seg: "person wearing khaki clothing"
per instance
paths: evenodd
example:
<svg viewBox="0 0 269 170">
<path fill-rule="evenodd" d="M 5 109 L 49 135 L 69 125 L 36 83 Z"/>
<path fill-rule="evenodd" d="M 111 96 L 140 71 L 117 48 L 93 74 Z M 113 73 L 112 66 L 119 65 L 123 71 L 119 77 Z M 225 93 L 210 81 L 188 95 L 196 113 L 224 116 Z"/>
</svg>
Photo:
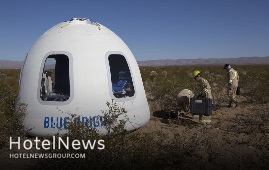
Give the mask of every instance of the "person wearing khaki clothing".
<svg viewBox="0 0 269 170">
<path fill-rule="evenodd" d="M 190 107 L 190 98 L 194 97 L 194 95 L 192 91 L 188 89 L 183 89 L 177 96 L 177 108 L 176 113 L 181 112 L 181 111 L 188 112 Z M 183 113 L 184 116 L 187 114 Z"/>
<path fill-rule="evenodd" d="M 207 80 L 201 77 L 200 78 L 199 77 L 197 81 L 198 83 L 198 97 L 202 97 L 211 99 L 212 100 L 211 86 L 210 85 Z"/>
<path fill-rule="evenodd" d="M 229 104 L 228 106 L 231 107 L 236 107 L 238 103 L 236 95 L 237 87 L 238 89 L 239 77 L 238 72 L 231 67 L 230 64 L 225 64 L 223 69 L 226 69 L 227 70 L 228 86 L 228 90 Z"/>
<path fill-rule="evenodd" d="M 198 87 L 197 91 L 198 89 L 197 97 L 206 98 L 208 98 L 212 100 L 211 86 L 210 85 L 208 81 L 201 76 L 201 72 L 199 71 L 195 71 L 193 72 L 194 78 L 198 83 Z M 203 116 L 201 115 L 199 115 L 199 121 L 201 122 L 210 123 L 211 121 L 211 116 L 205 116 L 208 118 L 203 120 Z"/>
</svg>

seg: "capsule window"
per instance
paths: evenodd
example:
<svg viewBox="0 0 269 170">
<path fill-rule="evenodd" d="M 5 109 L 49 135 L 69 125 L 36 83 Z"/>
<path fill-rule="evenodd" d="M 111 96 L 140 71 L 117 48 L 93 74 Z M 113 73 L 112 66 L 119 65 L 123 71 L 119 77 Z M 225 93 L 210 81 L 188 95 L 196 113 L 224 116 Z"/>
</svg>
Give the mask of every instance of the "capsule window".
<svg viewBox="0 0 269 170">
<path fill-rule="evenodd" d="M 42 74 L 42 76 L 40 84 L 41 85 L 40 92 L 40 98 L 44 101 L 57 101 L 61 102 L 68 100 L 70 97 L 70 87 L 69 66 L 69 57 L 63 54 L 57 54 L 55 55 L 50 55 L 46 58 L 43 69 Z"/>
<path fill-rule="evenodd" d="M 108 57 L 110 69 L 111 76 L 111 80 L 113 95 L 117 98 L 121 98 L 130 97 L 134 96 L 135 93 L 134 86 L 130 70 L 127 62 L 124 56 L 117 54 L 113 54 Z"/>
</svg>

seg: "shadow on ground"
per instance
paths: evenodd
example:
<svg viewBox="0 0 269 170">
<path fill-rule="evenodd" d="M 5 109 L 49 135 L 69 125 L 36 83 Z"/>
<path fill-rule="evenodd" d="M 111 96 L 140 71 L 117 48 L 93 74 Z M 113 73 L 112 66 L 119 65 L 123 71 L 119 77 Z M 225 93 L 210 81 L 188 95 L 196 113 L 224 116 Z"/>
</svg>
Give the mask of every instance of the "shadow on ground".
<svg viewBox="0 0 269 170">
<path fill-rule="evenodd" d="M 174 112 L 176 111 L 166 110 L 161 110 L 153 112 L 153 116 L 159 119 L 162 123 L 169 124 L 181 125 L 185 126 L 196 125 L 200 124 L 199 122 L 195 121 L 191 115 L 190 114 L 186 115 L 182 114 L 184 113 L 180 113 L 178 114 Z"/>
</svg>

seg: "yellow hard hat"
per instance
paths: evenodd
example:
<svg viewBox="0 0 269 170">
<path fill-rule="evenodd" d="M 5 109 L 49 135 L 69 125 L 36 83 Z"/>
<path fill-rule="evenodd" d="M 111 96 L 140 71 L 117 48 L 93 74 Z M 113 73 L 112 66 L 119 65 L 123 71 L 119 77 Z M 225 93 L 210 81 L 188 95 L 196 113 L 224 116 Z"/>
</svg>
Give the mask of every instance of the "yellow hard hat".
<svg viewBox="0 0 269 170">
<path fill-rule="evenodd" d="M 193 72 L 193 76 L 195 77 L 201 73 L 200 71 L 196 70 Z"/>
</svg>

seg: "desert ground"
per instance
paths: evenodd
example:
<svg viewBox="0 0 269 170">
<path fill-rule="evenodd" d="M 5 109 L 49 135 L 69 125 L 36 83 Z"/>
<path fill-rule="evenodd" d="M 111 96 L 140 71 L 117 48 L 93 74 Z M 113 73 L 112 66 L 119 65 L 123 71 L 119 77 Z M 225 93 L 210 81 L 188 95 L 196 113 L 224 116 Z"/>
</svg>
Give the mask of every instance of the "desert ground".
<svg viewBox="0 0 269 170">
<path fill-rule="evenodd" d="M 1 137 L 0 158 L 2 167 L 21 169 L 44 169 L 51 168 L 72 169 L 101 168 L 144 169 L 152 168 L 159 169 L 265 169 L 269 168 L 269 97 L 269 65 L 246 65 L 244 66 L 233 66 L 239 73 L 240 77 L 241 95 L 238 96 L 239 104 L 236 108 L 228 108 L 226 88 L 227 80 L 225 71 L 222 70 L 221 66 L 192 66 L 184 67 L 180 66 L 158 67 L 141 67 L 140 69 L 151 114 L 149 122 L 146 125 L 135 131 L 130 133 L 119 133 L 111 137 L 107 137 L 106 150 L 101 152 L 97 151 L 86 152 L 88 158 L 80 160 L 62 160 L 48 159 L 44 160 L 18 159 L 9 159 L 8 156 L 10 151 L 7 144 L 9 136 L 19 135 L 23 136 L 24 132 L 16 130 L 21 126 L 14 120 L 19 120 L 16 115 L 8 116 L 6 113 L 14 112 L 13 106 L 17 93 L 18 72 L 10 71 L 1 71 L 1 122 Z M 211 84 L 213 96 L 213 112 L 211 118 L 212 122 L 208 124 L 199 123 L 198 116 L 175 114 L 176 104 L 176 95 L 183 89 L 187 88 L 195 91 L 196 83 L 192 77 L 192 72 L 197 69 L 201 70 L 204 76 Z M 33 137 L 26 136 L 24 137 L 31 139 Z"/>
</svg>

